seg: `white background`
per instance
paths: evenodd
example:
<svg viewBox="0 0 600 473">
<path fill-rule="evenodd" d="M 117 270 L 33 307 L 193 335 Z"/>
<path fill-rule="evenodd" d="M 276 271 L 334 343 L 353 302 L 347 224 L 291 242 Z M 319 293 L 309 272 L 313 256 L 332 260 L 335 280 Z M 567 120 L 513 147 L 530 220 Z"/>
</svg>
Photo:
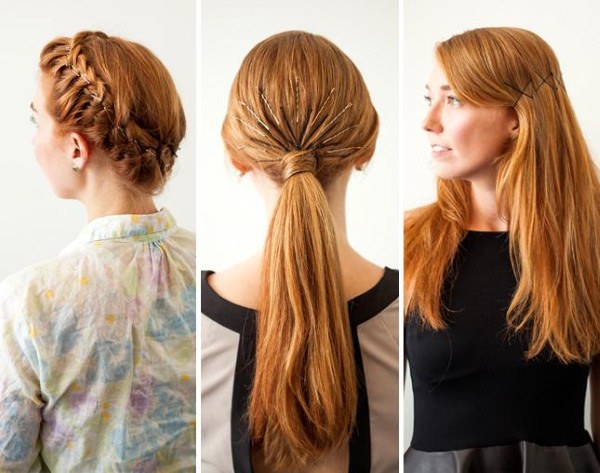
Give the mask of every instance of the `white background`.
<svg viewBox="0 0 600 473">
<path fill-rule="evenodd" d="M 404 191 L 404 208 L 408 209 L 435 201 L 435 180 L 429 164 L 429 147 L 424 133 L 420 129 L 420 123 L 425 113 L 424 88 L 431 70 L 435 43 L 466 30 L 482 26 L 516 26 L 532 30 L 543 38 L 552 46 L 560 61 L 565 84 L 593 156 L 600 159 L 600 94 L 597 86 L 600 76 L 600 27 L 600 4 L 593 0 L 530 0 L 526 2 L 519 0 L 455 0 L 448 2 L 433 0 L 404 0 L 404 21 L 403 42 L 404 66 L 401 110 L 404 114 L 404 144 L 401 148 L 405 184 Z M 405 389 L 405 410 L 404 429 L 405 449 L 409 445 L 412 435 L 413 413 L 413 401 L 409 373 Z M 589 431 L 589 401 L 586 407 L 586 427 Z"/>
<path fill-rule="evenodd" d="M 63 0 L 55 1 L 30 0 L 22 2 L 0 1 L 0 56 L 1 64 L 0 111 L 0 194 L 1 210 L 0 279 L 32 263 L 53 257 L 65 246 L 76 237 L 87 222 L 84 208 L 79 202 L 61 200 L 54 195 L 34 157 L 31 142 L 35 129 L 31 123 L 29 106 L 37 86 L 39 54 L 44 45 L 57 36 L 71 36 L 79 31 L 89 29 L 98 30 L 143 44 L 155 53 L 171 73 L 181 96 L 187 119 L 187 137 L 182 144 L 171 181 L 157 203 L 168 208 L 181 226 L 191 229 L 195 228 L 195 52 L 195 0 L 181 0 L 170 2 L 155 0 Z"/>
<path fill-rule="evenodd" d="M 295 29 L 321 34 L 335 43 L 352 59 L 362 74 L 380 118 L 380 131 L 375 154 L 364 172 L 355 172 L 349 185 L 347 201 L 348 236 L 353 246 L 367 258 L 379 264 L 397 268 L 399 263 L 398 112 L 398 0 L 305 0 L 301 2 L 274 0 L 258 0 L 246 2 L 235 0 L 201 0 L 201 126 L 199 188 L 201 205 L 198 238 L 199 261 L 203 269 L 220 270 L 244 259 L 259 249 L 264 239 L 267 221 L 263 204 L 248 178 L 238 180 L 226 159 L 220 133 L 221 125 L 226 111 L 229 89 L 243 58 L 255 44 L 275 33 Z"/>
</svg>

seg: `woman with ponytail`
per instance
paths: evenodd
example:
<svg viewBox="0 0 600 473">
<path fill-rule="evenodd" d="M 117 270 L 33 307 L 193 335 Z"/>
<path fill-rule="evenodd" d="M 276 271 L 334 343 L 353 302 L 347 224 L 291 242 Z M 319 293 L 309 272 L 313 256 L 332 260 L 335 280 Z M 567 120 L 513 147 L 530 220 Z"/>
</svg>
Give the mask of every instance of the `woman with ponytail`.
<svg viewBox="0 0 600 473">
<path fill-rule="evenodd" d="M 71 37 L 55 38 L 41 51 L 39 86 L 31 104 L 32 118 L 36 125 L 33 153 L 57 195 L 82 202 L 89 221 L 79 236 L 55 258 L 26 269 L 6 279 L 0 287 L 0 472 L 108 472 L 195 471 L 195 235 L 178 227 L 167 209 L 156 210 L 153 198 L 167 183 L 186 129 L 185 115 L 173 80 L 162 62 L 143 45 L 99 32 L 83 31 Z"/>
<path fill-rule="evenodd" d="M 427 85 L 426 100 L 430 108 L 422 125 L 431 143 L 433 164 L 439 177 L 437 203 L 409 212 L 405 221 L 405 355 L 410 366 L 415 402 L 414 435 L 404 460 L 405 472 L 600 472 L 600 466 L 591 437 L 584 428 L 584 402 L 588 377 L 591 370 L 592 430 L 596 446 L 600 446 L 600 277 L 600 180 L 568 97 L 558 62 L 550 46 L 532 32 L 516 28 L 480 28 L 457 35 L 436 45 L 434 70 Z"/>
<path fill-rule="evenodd" d="M 271 37 L 256 45 L 245 58 L 233 84 L 222 133 L 229 159 L 240 172 L 249 175 L 265 198 L 271 219 L 263 251 L 228 271 L 202 273 L 202 470 L 208 472 L 390 472 L 398 470 L 397 434 L 398 271 L 376 266 L 359 255 L 348 243 L 345 226 L 345 192 L 352 169 L 361 169 L 373 156 L 379 120 L 359 71 L 342 51 L 323 37 L 301 32 L 286 32 Z"/>
</svg>

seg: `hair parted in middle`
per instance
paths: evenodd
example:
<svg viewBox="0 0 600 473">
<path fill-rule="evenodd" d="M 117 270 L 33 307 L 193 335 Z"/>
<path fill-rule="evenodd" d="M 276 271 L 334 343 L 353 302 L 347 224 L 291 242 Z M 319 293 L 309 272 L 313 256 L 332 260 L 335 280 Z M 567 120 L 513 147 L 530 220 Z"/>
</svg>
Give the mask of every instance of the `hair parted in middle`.
<svg viewBox="0 0 600 473">
<path fill-rule="evenodd" d="M 378 118 L 361 75 L 350 59 L 334 44 L 320 36 L 292 30 L 269 37 L 254 47 L 245 58 L 233 84 L 222 132 L 228 154 L 238 169 L 262 171 L 281 186 L 281 194 L 272 216 L 264 251 L 257 329 L 256 367 L 249 408 L 252 441 L 264 451 L 267 462 L 276 468 L 309 463 L 349 439 L 354 423 L 357 400 L 357 382 L 348 313 L 342 287 L 335 229 L 325 192 L 327 185 L 352 167 L 360 167 L 373 156 L 378 129 Z"/>
<path fill-rule="evenodd" d="M 437 61 L 446 74 L 449 84 L 463 103 L 479 106 L 513 107 L 518 119 L 518 135 L 496 161 L 496 197 L 499 213 L 508 222 L 512 265 L 517 277 L 517 285 L 507 316 L 508 325 L 518 331 L 528 331 L 530 342 L 528 356 L 533 357 L 547 350 L 563 362 L 589 362 L 600 350 L 600 281 L 598 274 L 600 262 L 600 186 L 597 169 L 593 162 L 565 88 L 558 60 L 549 45 L 533 32 L 518 28 L 496 27 L 475 29 L 452 37 L 438 44 L 435 51 Z M 425 324 L 435 329 L 443 329 L 446 325 L 443 315 L 442 294 L 444 281 L 452 277 L 452 262 L 467 231 L 471 209 L 471 189 L 468 181 L 438 179 L 438 202 L 411 212 L 405 222 L 405 307 L 407 315 L 418 314 Z"/>
<path fill-rule="evenodd" d="M 40 67 L 43 79 L 49 80 L 48 111 L 56 123 L 59 133 L 78 132 L 88 139 L 95 147 L 104 152 L 127 187 L 132 191 L 153 194 L 160 192 L 170 175 L 178 148 L 185 135 L 186 123 L 184 111 L 172 77 L 159 59 L 147 48 L 137 43 L 96 31 L 82 31 L 71 37 L 59 37 L 49 42 L 40 53 Z"/>
</svg>

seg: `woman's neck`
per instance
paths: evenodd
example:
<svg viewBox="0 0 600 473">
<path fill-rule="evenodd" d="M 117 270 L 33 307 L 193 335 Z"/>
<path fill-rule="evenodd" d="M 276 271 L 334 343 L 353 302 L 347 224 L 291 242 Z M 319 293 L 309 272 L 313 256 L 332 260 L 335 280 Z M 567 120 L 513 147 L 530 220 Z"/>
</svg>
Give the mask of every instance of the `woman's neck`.
<svg viewBox="0 0 600 473">
<path fill-rule="evenodd" d="M 499 213 L 498 209 L 495 186 L 493 185 L 484 185 L 473 182 L 471 184 L 471 209 L 469 225 L 469 230 L 490 231 L 508 231 L 508 224 Z"/>
<path fill-rule="evenodd" d="M 341 176 L 335 181 L 330 183 L 325 190 L 335 229 L 343 288 L 343 293 L 346 300 L 356 297 L 372 287 L 380 280 L 384 273 L 384 269 L 368 261 L 352 248 L 347 238 L 346 219 L 346 189 L 350 170 L 347 176 Z M 263 256 L 263 248 L 254 255 L 241 263 L 230 268 L 212 275 L 209 280 L 214 290 L 223 297 L 241 306 L 253 308 L 259 308 L 260 286 L 260 276 L 262 272 Z M 280 188 L 261 173 L 253 171 L 251 176 L 264 201 L 269 221 L 280 194 Z"/>
<path fill-rule="evenodd" d="M 88 176 L 88 181 L 79 194 L 78 198 L 83 204 L 86 209 L 88 221 L 90 221 L 100 217 L 112 215 L 137 214 L 150 214 L 158 211 L 151 195 L 140 193 L 133 193 L 129 190 L 125 188 L 118 178 L 111 179 L 108 175 L 101 179 L 96 179 L 92 176 Z"/>
</svg>

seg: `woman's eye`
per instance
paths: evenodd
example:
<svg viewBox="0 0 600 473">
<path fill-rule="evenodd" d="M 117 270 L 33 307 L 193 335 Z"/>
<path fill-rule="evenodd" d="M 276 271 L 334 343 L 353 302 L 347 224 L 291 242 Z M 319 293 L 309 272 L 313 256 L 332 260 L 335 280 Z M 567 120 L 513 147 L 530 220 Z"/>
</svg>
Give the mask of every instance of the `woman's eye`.
<svg viewBox="0 0 600 473">
<path fill-rule="evenodd" d="M 37 122 L 34 116 L 32 115 L 31 114 L 30 119 L 31 123 L 35 125 L 36 126 L 37 126 Z"/>
<path fill-rule="evenodd" d="M 423 96 L 424 100 L 427 105 L 431 105 L 431 103 L 432 101 L 430 96 L 426 95 Z"/>
<path fill-rule="evenodd" d="M 455 105 L 453 106 L 461 105 L 461 102 L 457 97 L 449 95 L 448 97 L 447 95 L 447 103 L 450 105 Z"/>
</svg>

